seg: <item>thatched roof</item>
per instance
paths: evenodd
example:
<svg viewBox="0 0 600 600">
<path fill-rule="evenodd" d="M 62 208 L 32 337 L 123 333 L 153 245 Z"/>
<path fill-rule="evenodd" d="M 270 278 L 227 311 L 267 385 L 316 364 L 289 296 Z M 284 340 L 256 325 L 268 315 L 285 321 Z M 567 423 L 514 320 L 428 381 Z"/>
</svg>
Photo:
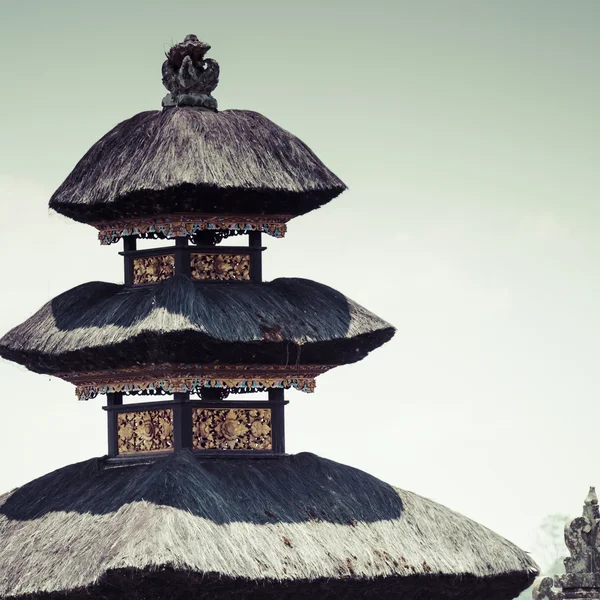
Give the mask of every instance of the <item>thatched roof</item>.
<svg viewBox="0 0 600 600">
<path fill-rule="evenodd" d="M 0 341 L 0 356 L 22 364 L 34 371 L 51 374 L 127 367 L 142 364 L 179 363 L 214 364 L 323 364 L 338 365 L 358 361 L 395 334 L 392 326 L 330 287 L 306 279 L 282 278 L 266 283 L 194 282 L 180 275 L 148 287 L 133 287 L 101 282 L 83 284 L 53 299 L 30 318 L 7 333 Z"/>
<path fill-rule="evenodd" d="M 90 149 L 51 198 L 50 207 L 71 218 L 86 223 L 107 220 L 182 212 L 301 215 L 326 203 L 343 191 L 345 186 L 302 141 L 255 111 L 229 110 L 218 112 L 183 106 L 140 113 L 116 126 Z"/>
<path fill-rule="evenodd" d="M 209 459 L 182 453 L 136 463 L 115 463 L 101 457 L 59 469 L 0 498 L 0 597 L 38 597 L 41 592 L 74 591 L 68 598 L 162 598 L 356 598 L 360 597 L 501 600 L 513 598 L 533 580 L 538 568 L 527 554 L 486 528 L 438 504 L 407 491 L 396 489 L 359 470 L 306 453 L 274 459 Z"/>
</svg>

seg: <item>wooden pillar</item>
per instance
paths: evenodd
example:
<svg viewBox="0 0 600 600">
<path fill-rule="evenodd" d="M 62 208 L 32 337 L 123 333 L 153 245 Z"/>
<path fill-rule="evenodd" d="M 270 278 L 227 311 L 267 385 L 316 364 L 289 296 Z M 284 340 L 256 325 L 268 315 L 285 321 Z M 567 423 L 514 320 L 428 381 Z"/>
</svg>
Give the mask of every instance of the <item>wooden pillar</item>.
<svg viewBox="0 0 600 600">
<path fill-rule="evenodd" d="M 133 257 L 130 253 L 136 251 L 137 243 L 137 236 L 132 235 L 123 237 L 124 271 L 124 281 L 125 285 L 133 285 Z"/>
<path fill-rule="evenodd" d="M 256 248 L 256 250 L 250 253 L 250 258 L 251 262 L 250 266 L 251 280 L 256 283 L 262 282 L 262 233 L 259 231 L 251 231 L 248 235 L 250 248 Z"/>
<path fill-rule="evenodd" d="M 187 237 L 176 237 L 175 264 L 175 274 L 180 274 L 191 278 L 191 254 Z"/>
<path fill-rule="evenodd" d="M 269 402 L 274 402 L 271 406 L 272 421 L 273 451 L 275 453 L 285 453 L 285 437 L 284 414 L 285 404 L 283 388 L 272 388 L 268 390 Z"/>
<path fill-rule="evenodd" d="M 113 457 L 118 456 L 118 435 L 117 428 L 118 412 L 114 410 L 107 410 L 108 428 L 108 456 Z M 107 406 L 119 406 L 123 404 L 123 393 L 107 393 Z"/>
<path fill-rule="evenodd" d="M 189 393 L 174 393 L 173 416 L 173 437 L 174 449 L 176 452 L 184 449 L 192 449 L 192 408 L 189 402 Z"/>
<path fill-rule="evenodd" d="M 200 392 L 200 396 L 202 401 L 209 402 L 217 401 L 218 402 L 222 402 L 223 398 L 222 397 L 222 388 L 209 388 L 203 387 Z"/>
</svg>

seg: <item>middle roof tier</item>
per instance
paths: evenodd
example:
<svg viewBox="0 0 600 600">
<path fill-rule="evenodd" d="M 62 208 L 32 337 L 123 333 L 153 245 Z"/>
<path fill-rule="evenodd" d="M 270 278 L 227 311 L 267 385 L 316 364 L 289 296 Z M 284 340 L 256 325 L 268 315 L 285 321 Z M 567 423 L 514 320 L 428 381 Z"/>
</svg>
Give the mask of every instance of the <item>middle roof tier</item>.
<svg viewBox="0 0 600 600">
<path fill-rule="evenodd" d="M 391 338 L 395 331 L 391 325 L 332 288 L 310 280 L 295 278 L 282 278 L 262 283 L 206 283 L 192 281 L 184 276 L 176 275 L 155 285 L 144 287 L 127 286 L 103 282 L 92 282 L 80 285 L 54 298 L 27 320 L 0 339 L 0 356 L 21 364 L 35 372 L 58 375 L 166 364 L 225 365 L 271 365 L 296 367 L 300 365 L 336 366 L 356 362 Z"/>
</svg>

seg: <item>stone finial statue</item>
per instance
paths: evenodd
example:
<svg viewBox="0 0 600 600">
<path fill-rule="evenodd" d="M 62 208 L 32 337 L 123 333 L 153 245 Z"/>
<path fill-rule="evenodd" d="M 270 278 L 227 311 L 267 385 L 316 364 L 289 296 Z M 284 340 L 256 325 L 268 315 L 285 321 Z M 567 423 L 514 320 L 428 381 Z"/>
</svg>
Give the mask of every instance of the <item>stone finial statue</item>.
<svg viewBox="0 0 600 600">
<path fill-rule="evenodd" d="M 591 487 L 584 504 L 583 515 L 572 520 L 565 528 L 565 542 L 570 554 L 565 560 L 566 573 L 559 576 L 539 578 L 534 585 L 533 592 L 533 600 L 564 600 L 577 599 L 600 600 L 600 542 L 598 534 L 600 527 L 600 511 L 595 488 Z"/>
<path fill-rule="evenodd" d="M 171 47 L 162 66 L 162 80 L 164 85 L 170 92 L 162 101 L 163 107 L 182 106 L 195 106 L 213 110 L 217 110 L 217 101 L 211 96 L 211 92 L 217 87 L 219 76 L 219 64 L 212 59 L 206 59 L 205 55 L 211 47 L 198 39 L 195 35 L 189 34 L 182 42 Z"/>
</svg>

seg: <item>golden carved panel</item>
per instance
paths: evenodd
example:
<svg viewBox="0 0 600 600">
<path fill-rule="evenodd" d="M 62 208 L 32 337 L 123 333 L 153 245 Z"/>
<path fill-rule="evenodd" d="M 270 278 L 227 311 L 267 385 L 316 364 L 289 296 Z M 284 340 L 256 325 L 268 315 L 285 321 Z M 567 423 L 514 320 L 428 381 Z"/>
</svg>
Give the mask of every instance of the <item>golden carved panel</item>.
<svg viewBox="0 0 600 600">
<path fill-rule="evenodd" d="M 230 409 L 194 408 L 192 417 L 193 427 L 193 448 L 198 450 L 202 449 L 221 450 L 233 449 L 238 450 L 272 450 L 272 432 L 271 409 L 256 409 L 240 408 Z"/>
<path fill-rule="evenodd" d="M 242 254 L 205 254 L 193 253 L 191 256 L 191 274 L 193 279 L 202 280 L 250 280 L 250 256 Z"/>
<path fill-rule="evenodd" d="M 137 412 L 123 412 L 117 414 L 118 454 L 129 454 L 139 452 L 146 452 L 165 451 L 173 449 L 173 409 L 162 409 Z"/>
<path fill-rule="evenodd" d="M 133 284 L 145 284 L 154 283 L 174 276 L 175 259 L 174 255 L 161 255 L 159 256 L 139 257 L 133 259 Z"/>
</svg>

